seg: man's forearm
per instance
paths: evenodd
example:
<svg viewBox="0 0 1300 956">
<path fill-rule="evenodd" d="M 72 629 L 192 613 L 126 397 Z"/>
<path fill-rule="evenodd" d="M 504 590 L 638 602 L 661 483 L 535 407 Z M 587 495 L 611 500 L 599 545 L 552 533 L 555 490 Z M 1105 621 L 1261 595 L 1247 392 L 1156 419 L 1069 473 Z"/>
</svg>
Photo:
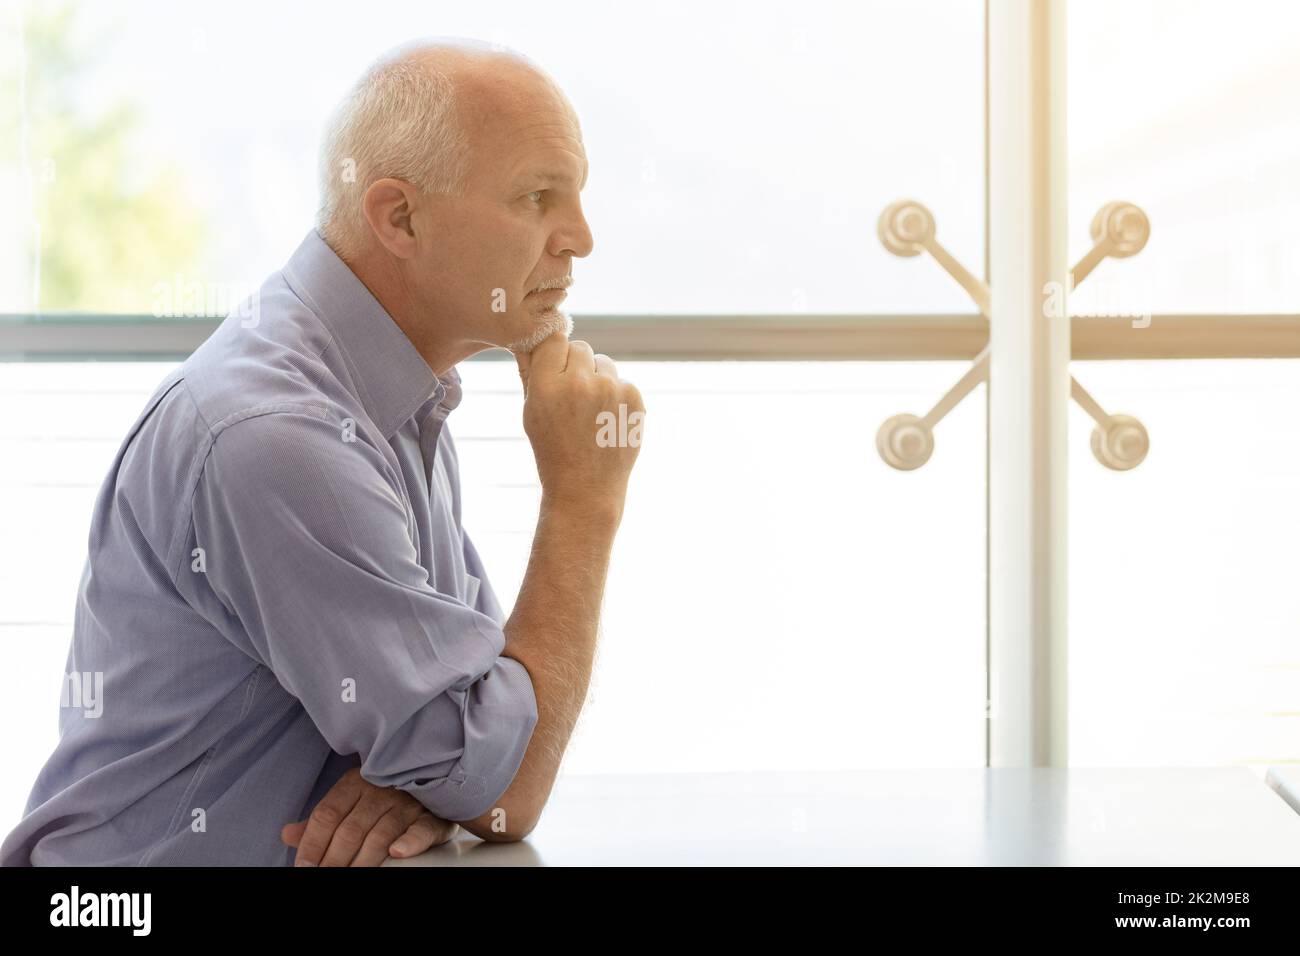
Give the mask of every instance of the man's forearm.
<svg viewBox="0 0 1300 956">
<path fill-rule="evenodd" d="M 475 820 L 461 822 L 467 830 L 485 840 L 519 839 L 532 829 L 551 792 L 561 761 L 586 698 L 594 661 L 599 618 L 611 549 L 621 516 L 621 502 L 604 505 L 563 504 L 543 499 L 529 564 L 513 611 L 504 628 L 506 639 L 503 655 L 519 661 L 529 673 L 537 702 L 538 720 L 514 781 L 491 810 Z"/>
</svg>

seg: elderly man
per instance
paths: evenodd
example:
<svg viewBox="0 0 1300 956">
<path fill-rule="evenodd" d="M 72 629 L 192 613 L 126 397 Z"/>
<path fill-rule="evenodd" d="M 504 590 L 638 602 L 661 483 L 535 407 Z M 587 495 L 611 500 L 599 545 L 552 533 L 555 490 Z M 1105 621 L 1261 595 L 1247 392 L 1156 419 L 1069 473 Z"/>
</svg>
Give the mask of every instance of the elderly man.
<svg viewBox="0 0 1300 956">
<path fill-rule="evenodd" d="M 608 358 L 567 337 L 572 323 L 559 309 L 574 258 L 589 255 L 593 242 L 579 202 L 588 168 L 576 114 L 553 80 L 524 56 L 473 41 L 439 40 L 401 48 L 376 62 L 341 104 L 324 138 L 320 222 L 254 299 L 255 310 L 233 313 L 154 393 L 123 443 L 97 498 L 77 606 L 59 744 L 36 780 L 24 818 L 0 849 L 4 864 L 268 864 L 372 865 L 449 840 L 458 824 L 483 840 L 520 840 L 532 831 L 549 796 L 589 683 L 608 561 L 639 442 L 597 442 L 600 420 L 644 413 L 641 398 Z M 543 489 L 531 558 L 513 612 L 506 621 L 462 519 L 456 451 L 444 421 L 462 398 L 456 363 L 491 346 L 514 352 L 524 386 L 523 418 Z M 103 688 L 91 708 L 81 690 Z"/>
</svg>

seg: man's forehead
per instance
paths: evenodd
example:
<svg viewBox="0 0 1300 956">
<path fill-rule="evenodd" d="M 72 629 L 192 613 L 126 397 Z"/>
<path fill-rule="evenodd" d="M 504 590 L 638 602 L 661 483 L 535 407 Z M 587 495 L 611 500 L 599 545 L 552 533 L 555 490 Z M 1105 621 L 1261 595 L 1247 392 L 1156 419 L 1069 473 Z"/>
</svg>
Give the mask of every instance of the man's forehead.
<svg viewBox="0 0 1300 956">
<path fill-rule="evenodd" d="M 515 184 L 529 183 L 534 185 L 561 183 L 579 187 L 585 183 L 588 165 L 580 129 L 568 115 L 561 115 L 552 110 L 543 112 L 517 113 L 507 121 L 503 119 L 490 139 L 495 141 L 493 148 L 502 152 L 508 178 Z"/>
<path fill-rule="evenodd" d="M 465 104 L 482 118 L 498 117 L 535 112 L 542 109 L 552 112 L 570 112 L 570 107 L 562 91 L 548 75 L 531 66 L 501 57 L 479 57 L 461 61 L 455 72 L 456 84 Z"/>
<path fill-rule="evenodd" d="M 512 185 L 538 186 L 558 182 L 584 186 L 588 166 L 576 112 L 551 77 L 518 63 L 507 63 L 501 71 L 470 68 L 461 79 L 461 118 L 470 133 L 477 156 L 491 165 L 502 167 Z M 475 65 L 481 68 L 491 60 L 479 60 Z"/>
</svg>

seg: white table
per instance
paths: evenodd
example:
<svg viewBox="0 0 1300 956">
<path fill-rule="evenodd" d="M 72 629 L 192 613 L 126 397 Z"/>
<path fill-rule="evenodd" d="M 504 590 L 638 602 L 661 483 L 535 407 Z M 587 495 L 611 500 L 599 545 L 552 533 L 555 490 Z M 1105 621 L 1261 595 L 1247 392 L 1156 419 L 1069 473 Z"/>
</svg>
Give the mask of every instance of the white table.
<svg viewBox="0 0 1300 956">
<path fill-rule="evenodd" d="M 1265 779 L 1268 785 L 1278 793 L 1296 812 L 1300 815 L 1300 767 L 1272 767 L 1268 772 Z"/>
<path fill-rule="evenodd" d="M 753 773 L 561 776 L 538 826 L 527 840 L 511 844 L 485 844 L 462 830 L 453 841 L 410 860 L 387 860 L 388 866 L 693 865 L 1300 865 L 1300 811 L 1284 800 L 1276 774 L 1266 781 L 1240 768 L 925 769 L 824 773 Z M 1300 809 L 1300 777 L 1292 776 L 1296 805 Z"/>
</svg>

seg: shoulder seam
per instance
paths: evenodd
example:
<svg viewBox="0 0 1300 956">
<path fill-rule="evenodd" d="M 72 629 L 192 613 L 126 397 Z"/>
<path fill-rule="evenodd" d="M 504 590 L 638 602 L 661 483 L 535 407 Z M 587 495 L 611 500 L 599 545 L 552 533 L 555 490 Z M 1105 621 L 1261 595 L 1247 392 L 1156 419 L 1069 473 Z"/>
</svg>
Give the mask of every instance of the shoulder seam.
<svg viewBox="0 0 1300 956">
<path fill-rule="evenodd" d="M 326 403 L 299 402 L 273 402 L 239 410 L 228 415 L 210 426 L 210 433 L 214 442 L 221 432 L 232 426 L 241 422 L 278 413 L 307 413 L 322 420 L 328 420 L 328 407 Z"/>
</svg>

